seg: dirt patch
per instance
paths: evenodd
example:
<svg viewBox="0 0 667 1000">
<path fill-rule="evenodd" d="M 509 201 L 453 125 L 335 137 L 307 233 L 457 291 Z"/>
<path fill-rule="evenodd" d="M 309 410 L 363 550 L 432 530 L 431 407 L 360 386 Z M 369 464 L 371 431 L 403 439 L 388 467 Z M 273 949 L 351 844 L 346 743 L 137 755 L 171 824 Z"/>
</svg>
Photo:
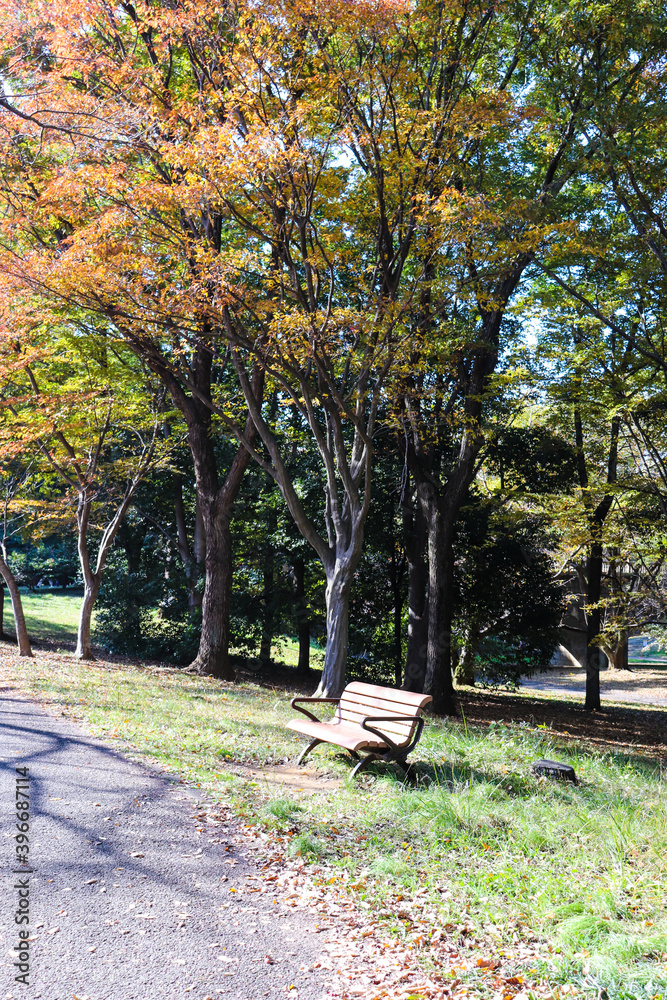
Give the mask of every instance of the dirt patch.
<svg viewBox="0 0 667 1000">
<path fill-rule="evenodd" d="M 249 765 L 238 763 L 228 765 L 226 769 L 235 774 L 259 785 L 265 784 L 274 788 L 283 788 L 291 793 L 306 792 L 331 792 L 342 786 L 342 779 L 330 774 L 319 774 L 310 769 L 291 765 Z"/>
</svg>

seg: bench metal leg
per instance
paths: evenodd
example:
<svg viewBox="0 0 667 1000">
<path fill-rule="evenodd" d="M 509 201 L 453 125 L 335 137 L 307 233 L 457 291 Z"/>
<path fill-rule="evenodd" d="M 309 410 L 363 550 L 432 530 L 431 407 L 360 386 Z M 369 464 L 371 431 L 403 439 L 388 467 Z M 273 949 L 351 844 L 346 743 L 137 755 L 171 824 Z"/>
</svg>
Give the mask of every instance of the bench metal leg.
<svg viewBox="0 0 667 1000">
<path fill-rule="evenodd" d="M 371 753 L 361 759 L 355 766 L 350 773 L 348 781 L 354 779 L 368 764 L 373 762 L 378 759 L 379 759 L 377 754 Z"/>
<path fill-rule="evenodd" d="M 304 760 L 310 751 L 320 744 L 326 741 L 319 739 L 314 739 L 303 751 L 300 755 L 296 762 L 296 766 L 299 766 Z"/>
</svg>

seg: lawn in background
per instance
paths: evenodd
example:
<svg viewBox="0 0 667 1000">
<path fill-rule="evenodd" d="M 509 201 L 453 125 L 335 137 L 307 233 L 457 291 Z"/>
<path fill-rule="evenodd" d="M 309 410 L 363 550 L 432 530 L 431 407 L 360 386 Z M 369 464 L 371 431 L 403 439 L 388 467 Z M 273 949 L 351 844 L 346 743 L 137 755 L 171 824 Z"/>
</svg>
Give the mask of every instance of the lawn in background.
<svg viewBox="0 0 667 1000">
<path fill-rule="evenodd" d="M 30 637 L 33 641 L 61 641 L 66 645 L 76 645 L 78 621 L 83 590 L 77 588 L 59 589 L 44 588 L 34 592 L 21 588 L 23 608 Z M 283 664 L 288 667 L 296 667 L 299 659 L 299 648 L 297 640 L 287 637 L 280 637 L 272 647 L 272 657 L 274 662 Z M 4 631 L 8 637 L 15 638 L 14 622 L 10 598 L 5 587 L 4 592 Z M 311 646 L 311 668 L 321 670 L 323 665 L 324 651 L 312 641 Z M 93 614 L 93 643 L 94 639 L 94 612 Z M 237 651 L 231 648 L 232 654 Z"/>
<path fill-rule="evenodd" d="M 83 591 L 74 588 L 64 589 L 45 589 L 34 592 L 21 589 L 22 603 L 30 638 L 37 641 L 53 641 L 61 640 L 65 643 L 75 644 L 76 640 L 79 612 Z M 14 622 L 11 603 L 7 590 L 4 587 L 4 631 L 8 636 L 15 637 Z"/>
<path fill-rule="evenodd" d="M 158 761 L 220 802 L 232 805 L 247 820 L 286 832 L 293 850 L 313 863 L 331 866 L 386 932 L 412 941 L 417 926 L 444 930 L 483 963 L 496 955 L 513 961 L 528 981 L 563 985 L 563 994 L 614 1000 L 664 1000 L 667 996 L 667 916 L 664 908 L 667 879 L 667 786 L 661 761 L 621 748 L 600 748 L 552 732 L 546 727 L 500 721 L 476 728 L 458 720 L 431 720 L 415 754 L 417 781 L 410 786 L 383 765 L 355 785 L 332 793 L 285 794 L 234 775 L 226 766 L 233 762 L 276 763 L 294 759 L 303 742 L 283 725 L 291 715 L 288 692 L 248 683 L 234 685 L 169 669 L 99 663 L 83 666 L 67 655 L 43 654 L 29 662 L 4 652 L 4 672 L 40 698 L 83 718 L 98 735 L 133 755 Z M 534 778 L 528 766 L 541 756 L 573 763 L 581 782 L 577 787 Z M 334 747 L 319 747 L 313 754 L 314 767 L 345 776 L 351 765 Z M 467 974 L 472 994 L 484 996 L 483 967 Z"/>
</svg>

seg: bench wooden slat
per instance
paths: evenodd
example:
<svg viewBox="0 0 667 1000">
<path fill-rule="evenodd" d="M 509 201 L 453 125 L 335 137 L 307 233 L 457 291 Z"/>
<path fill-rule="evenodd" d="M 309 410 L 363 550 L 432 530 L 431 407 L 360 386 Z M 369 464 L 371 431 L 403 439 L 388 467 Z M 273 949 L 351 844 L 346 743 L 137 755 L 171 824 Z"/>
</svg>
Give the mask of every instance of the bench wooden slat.
<svg viewBox="0 0 667 1000">
<path fill-rule="evenodd" d="M 377 728 L 391 736 L 397 737 L 397 743 L 408 743 L 416 726 L 416 719 L 420 713 L 420 709 L 414 703 L 408 704 L 403 700 L 399 701 L 367 694 L 363 691 L 350 690 L 354 685 L 350 685 L 342 694 L 338 710 L 338 717 L 344 720 L 359 724 L 365 719 L 374 716 L 411 716 L 413 721 L 387 722 L 378 723 Z M 367 685 L 376 690 L 382 690 L 375 686 Z M 424 696 L 420 695 L 419 701 L 424 700 Z"/>
<path fill-rule="evenodd" d="M 417 718 L 421 713 L 413 707 L 400 705 L 394 702 L 385 702 L 376 698 L 371 700 L 342 697 L 339 704 L 339 710 L 345 710 L 368 717 L 370 715 L 377 715 Z"/>
<path fill-rule="evenodd" d="M 368 711 L 378 710 L 388 714 L 407 715 L 415 717 L 420 711 L 413 706 L 375 697 L 368 697 L 354 693 L 350 694 L 344 693 L 339 704 L 352 707 L 358 706 L 358 710 Z"/>
<path fill-rule="evenodd" d="M 399 737 L 399 742 L 403 741 L 407 742 L 415 726 L 415 722 L 388 722 L 368 723 L 379 730 L 394 736 Z M 365 719 L 376 716 L 383 716 L 385 713 L 379 710 L 375 710 L 363 712 L 352 711 L 347 708 L 341 707 L 339 714 L 339 718 L 343 721 L 358 725 Z"/>
<path fill-rule="evenodd" d="M 366 695 L 370 697 L 376 697 L 384 701 L 397 702 L 404 705 L 409 709 L 404 713 L 409 715 L 409 711 L 422 708 L 432 700 L 431 696 L 418 693 L 368 684 L 364 682 L 351 682 L 344 690 L 343 697 L 350 695 Z"/>
</svg>

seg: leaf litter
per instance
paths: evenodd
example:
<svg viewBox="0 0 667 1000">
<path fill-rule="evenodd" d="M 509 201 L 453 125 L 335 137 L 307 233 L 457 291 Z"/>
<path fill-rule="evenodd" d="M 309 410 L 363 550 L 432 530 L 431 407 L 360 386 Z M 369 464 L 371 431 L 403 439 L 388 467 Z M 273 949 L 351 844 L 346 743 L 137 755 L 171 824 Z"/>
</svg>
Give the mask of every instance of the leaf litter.
<svg viewBox="0 0 667 1000">
<path fill-rule="evenodd" d="M 237 895 L 256 899 L 256 893 L 268 894 L 275 902 L 274 916 L 278 917 L 290 910 L 310 911 L 316 917 L 312 932 L 322 936 L 321 958 L 309 968 L 331 972 L 322 1000 L 472 1000 L 560 1000 L 564 996 L 580 994 L 582 990 L 546 983 L 533 966 L 550 966 L 549 947 L 535 939 L 517 942 L 511 953 L 494 954 L 496 943 L 491 936 L 483 937 L 466 923 L 440 925 L 417 898 L 410 901 L 397 894 L 394 911 L 406 928 L 402 938 L 388 934 L 379 913 L 360 903 L 357 891 L 366 879 L 352 876 L 346 881 L 339 871 L 320 862 L 311 864 L 289 854 L 289 836 L 275 831 L 266 833 L 249 824 L 239 828 L 231 809 L 223 819 L 224 806 L 217 802 L 217 820 L 229 823 L 228 834 L 239 852 L 250 856 L 260 870 L 238 886 Z"/>
</svg>

